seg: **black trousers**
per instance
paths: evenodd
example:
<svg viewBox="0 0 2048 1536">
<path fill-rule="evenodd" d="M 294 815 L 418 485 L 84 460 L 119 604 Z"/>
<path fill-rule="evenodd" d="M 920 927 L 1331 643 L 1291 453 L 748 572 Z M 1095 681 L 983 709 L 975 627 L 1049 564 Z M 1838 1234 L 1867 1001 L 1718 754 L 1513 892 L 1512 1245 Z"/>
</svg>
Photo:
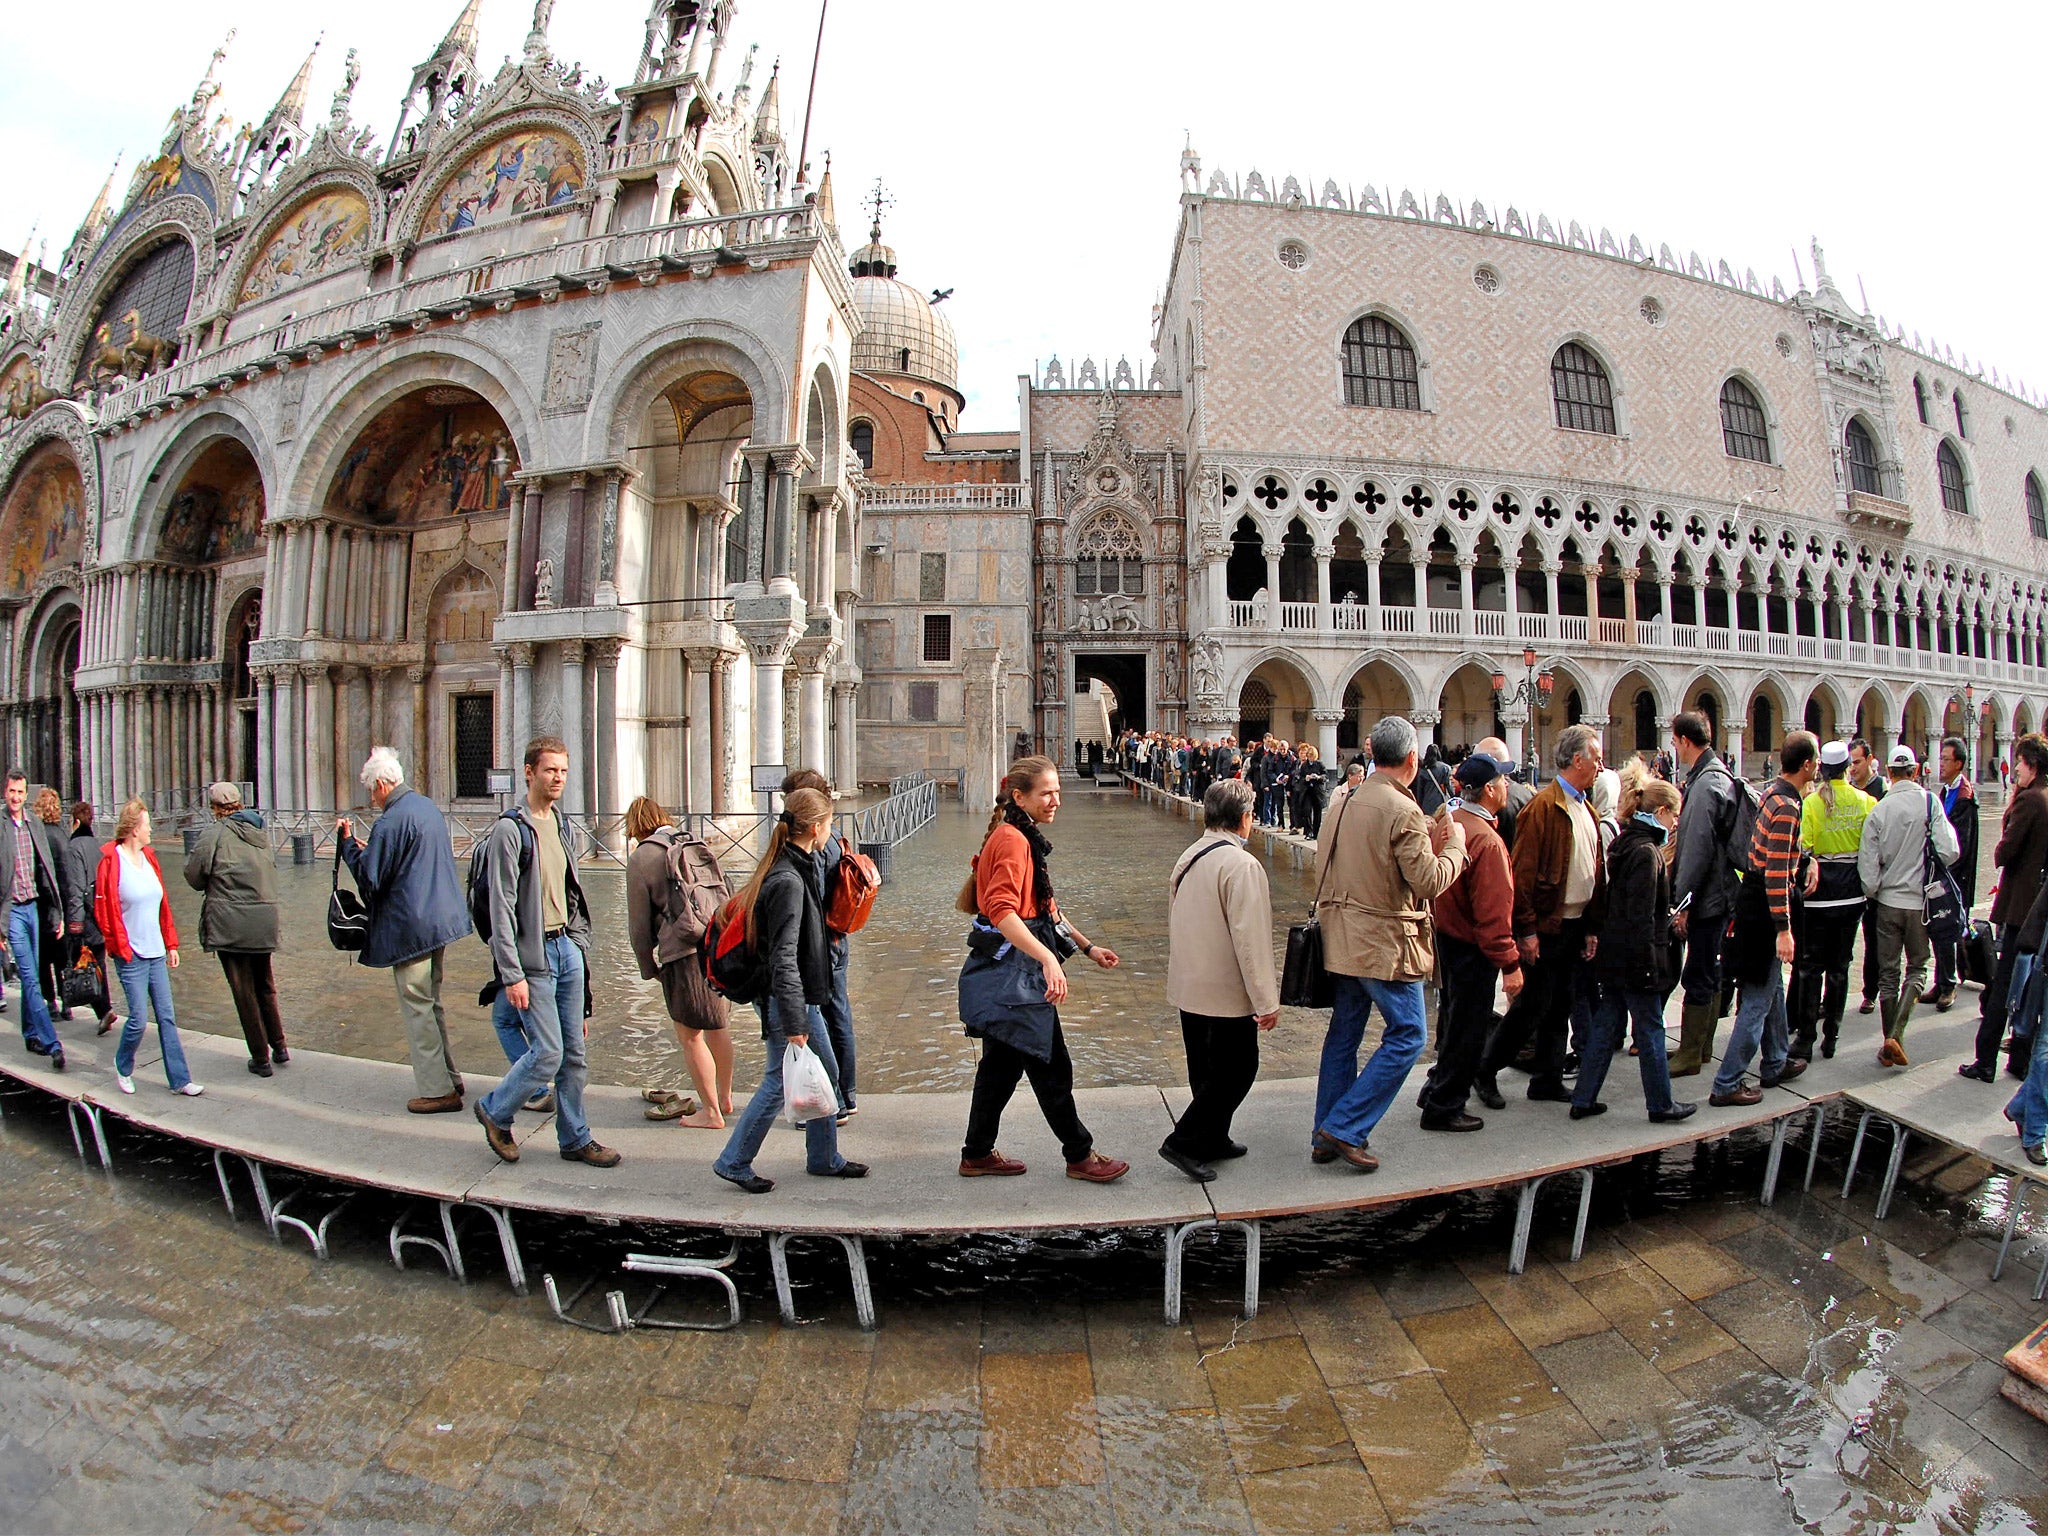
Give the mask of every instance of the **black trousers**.
<svg viewBox="0 0 2048 1536">
<path fill-rule="evenodd" d="M 1863 949 L 1861 967 L 1861 997 L 1869 999 L 1878 997 L 1880 973 L 1876 927 L 1875 902 L 1866 901 L 1861 926 Z"/>
<path fill-rule="evenodd" d="M 1980 1019 L 1975 1045 L 1977 1062 L 1988 1070 L 1996 1070 L 1998 1052 L 2006 1026 L 2011 981 L 2020 946 L 2018 942 L 2019 924 L 2003 924 L 1996 930 L 1997 961 L 1992 982 L 1983 992 Z M 2015 1050 L 2014 1065 L 2022 1068 L 2028 1058 Z"/>
<path fill-rule="evenodd" d="M 1442 992 L 1438 1053 L 1424 1089 L 1421 1107 L 1425 1116 L 1451 1117 L 1464 1111 L 1472 1082 L 1486 1053 L 1488 1033 L 1492 1026 L 1494 997 L 1500 970 L 1477 946 L 1438 931 L 1436 941 Z"/>
<path fill-rule="evenodd" d="M 1056 1023 L 1050 1060 L 1040 1061 L 992 1037 L 984 1038 L 972 1093 L 963 1159 L 984 1158 L 995 1150 L 1002 1115 L 1022 1077 L 1027 1077 L 1047 1123 L 1059 1141 L 1067 1163 L 1083 1162 L 1093 1149 L 1092 1136 L 1079 1117 L 1073 1094 L 1073 1065 L 1060 1028 Z"/>
<path fill-rule="evenodd" d="M 1229 1147 L 1232 1118 L 1252 1087 L 1259 1065 L 1258 1032 L 1252 1016 L 1226 1017 L 1199 1015 L 1182 1010 L 1180 1015 L 1192 1100 L 1166 1141 L 1176 1150 L 1198 1159 L 1210 1159 Z"/>
<path fill-rule="evenodd" d="M 1562 1075 L 1576 976 L 1581 965 L 1587 927 L 1583 919 L 1564 920 L 1558 934 L 1540 936 L 1538 958 L 1524 967 L 1525 989 L 1493 1035 L 1484 1054 L 1482 1070 L 1490 1077 L 1514 1060 L 1532 1033 L 1537 1044 L 1530 1088 L 1563 1089 Z"/>
<path fill-rule="evenodd" d="M 1810 1047 L 1823 1028 L 1831 1034 L 1838 1033 L 1846 1005 L 1850 959 L 1866 904 L 1846 908 L 1806 907 L 1795 963 L 1795 1008 L 1788 999 L 1789 1026 L 1792 1038 Z"/>
<path fill-rule="evenodd" d="M 1726 914 L 1716 913 L 1708 917 L 1696 917 L 1689 923 L 1681 981 L 1684 1003 L 1690 1006 L 1716 1005 L 1722 984 L 1723 937 L 1726 926 Z"/>
<path fill-rule="evenodd" d="M 286 1048 L 275 986 L 271 954 L 221 951 L 217 953 L 236 1007 L 252 1062 L 268 1063 L 274 1050 Z"/>
</svg>

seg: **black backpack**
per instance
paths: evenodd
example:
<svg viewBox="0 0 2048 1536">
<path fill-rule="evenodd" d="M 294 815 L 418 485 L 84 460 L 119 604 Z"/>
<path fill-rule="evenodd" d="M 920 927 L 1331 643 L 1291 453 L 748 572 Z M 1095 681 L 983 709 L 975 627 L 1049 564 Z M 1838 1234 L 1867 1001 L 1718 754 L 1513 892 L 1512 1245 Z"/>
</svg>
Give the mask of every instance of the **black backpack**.
<svg viewBox="0 0 2048 1536">
<path fill-rule="evenodd" d="M 473 927 L 488 948 L 491 940 L 492 914 L 488 864 L 489 834 L 474 841 L 467 881 L 468 904 Z M 520 871 L 523 878 L 535 855 L 535 834 L 529 823 L 512 811 L 505 811 L 499 819 L 512 819 L 519 825 L 521 833 L 521 852 Z"/>
</svg>

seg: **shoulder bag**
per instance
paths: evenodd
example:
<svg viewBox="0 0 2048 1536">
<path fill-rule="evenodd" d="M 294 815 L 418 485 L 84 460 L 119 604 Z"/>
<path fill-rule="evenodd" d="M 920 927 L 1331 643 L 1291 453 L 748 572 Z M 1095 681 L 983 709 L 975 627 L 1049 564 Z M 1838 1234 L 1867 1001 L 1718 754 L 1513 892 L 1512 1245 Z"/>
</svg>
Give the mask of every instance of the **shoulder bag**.
<svg viewBox="0 0 2048 1536">
<path fill-rule="evenodd" d="M 369 910 L 362 897 L 354 890 L 340 887 L 339 880 L 342 864 L 341 836 L 337 833 L 333 879 L 327 915 L 327 932 L 333 948 L 345 952 L 359 952 L 366 946 L 370 922 Z"/>
<path fill-rule="evenodd" d="M 1325 969 L 1323 940 L 1318 917 L 1321 893 L 1337 854 L 1342 818 L 1355 795 L 1347 794 L 1331 827 L 1331 852 L 1319 879 L 1307 921 L 1289 926 L 1280 986 L 1280 1000 L 1283 1006 L 1329 1008 L 1334 1006 L 1334 984 Z"/>
<path fill-rule="evenodd" d="M 1936 944 L 1955 944 L 1962 938 L 1968 926 L 1967 913 L 1960 888 L 1949 866 L 1936 851 L 1932 836 L 1935 795 L 1927 792 L 1927 820 L 1923 858 L 1923 909 L 1929 940 Z"/>
</svg>

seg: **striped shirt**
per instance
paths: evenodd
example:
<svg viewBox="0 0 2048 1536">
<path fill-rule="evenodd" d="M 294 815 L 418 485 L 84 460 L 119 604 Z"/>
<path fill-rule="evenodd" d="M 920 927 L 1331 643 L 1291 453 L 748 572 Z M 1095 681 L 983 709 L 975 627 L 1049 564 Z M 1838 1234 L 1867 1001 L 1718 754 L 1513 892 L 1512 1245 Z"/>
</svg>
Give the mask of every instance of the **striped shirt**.
<svg viewBox="0 0 2048 1536">
<path fill-rule="evenodd" d="M 1748 862 L 1751 869 L 1761 871 L 1774 924 L 1780 930 L 1789 930 L 1791 923 L 1790 895 L 1793 875 L 1797 865 L 1802 806 L 1801 791 L 1780 775 L 1763 792 L 1756 815 Z"/>
</svg>

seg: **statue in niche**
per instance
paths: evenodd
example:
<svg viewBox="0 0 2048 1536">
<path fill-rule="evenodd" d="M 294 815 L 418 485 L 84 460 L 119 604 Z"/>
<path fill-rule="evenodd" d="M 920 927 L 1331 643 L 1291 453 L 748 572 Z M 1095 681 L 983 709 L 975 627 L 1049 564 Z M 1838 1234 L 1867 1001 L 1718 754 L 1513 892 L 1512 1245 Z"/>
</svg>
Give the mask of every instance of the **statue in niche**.
<svg viewBox="0 0 2048 1536">
<path fill-rule="evenodd" d="M 1221 695 L 1223 679 L 1221 644 L 1213 637 L 1205 637 L 1190 645 L 1190 657 L 1193 674 L 1195 695 L 1199 701 L 1212 702 Z"/>
<path fill-rule="evenodd" d="M 534 606 L 538 609 L 552 609 L 555 605 L 555 565 L 551 558 L 545 557 L 538 561 L 535 570 L 535 595 Z"/>
</svg>

